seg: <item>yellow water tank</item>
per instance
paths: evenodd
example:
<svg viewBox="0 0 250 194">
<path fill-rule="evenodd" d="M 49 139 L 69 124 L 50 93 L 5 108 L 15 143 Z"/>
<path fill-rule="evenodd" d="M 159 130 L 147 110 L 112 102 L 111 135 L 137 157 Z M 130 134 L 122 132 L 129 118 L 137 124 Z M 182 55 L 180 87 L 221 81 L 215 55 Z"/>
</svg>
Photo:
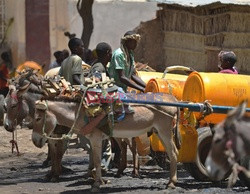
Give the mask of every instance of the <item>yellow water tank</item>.
<svg viewBox="0 0 250 194">
<path fill-rule="evenodd" d="M 192 72 L 186 81 L 183 92 L 182 101 L 199 102 L 203 102 L 208 99 L 212 105 L 229 106 L 237 106 L 243 99 L 248 99 L 248 108 L 250 104 L 250 76 L 246 75 L 229 74 L 219 73 L 204 73 Z M 211 123 L 215 124 L 221 121 L 225 118 L 226 114 L 212 114 L 205 117 L 204 121 L 207 123 Z M 201 117 L 202 115 L 196 112 L 195 114 L 197 118 Z"/>
<path fill-rule="evenodd" d="M 16 70 L 15 76 L 19 75 L 18 74 L 17 72 L 20 72 L 26 68 L 30 68 L 35 70 L 39 70 L 38 71 L 41 75 L 45 75 L 44 74 L 42 67 L 37 63 L 33 61 L 28 61 L 24 62 L 25 63 L 19 65 Z"/>
<path fill-rule="evenodd" d="M 182 95 L 185 83 L 188 77 L 189 76 L 177 74 L 172 74 L 168 73 L 165 78 L 159 79 L 151 79 L 148 83 L 146 87 L 146 92 L 150 92 L 157 93 L 159 92 L 164 93 L 168 93 L 174 95 L 178 100 L 182 100 Z M 191 162 L 195 161 L 196 155 L 198 135 L 196 130 L 194 126 L 190 125 L 189 121 L 186 121 L 183 116 L 183 111 L 181 115 L 181 120 L 187 123 L 180 123 L 179 126 L 179 130 L 181 137 L 182 142 L 178 157 L 178 162 Z M 158 152 L 164 152 L 166 151 L 164 147 L 158 137 L 154 132 L 150 137 L 150 141 L 152 150 Z"/>
<path fill-rule="evenodd" d="M 139 77 L 147 84 L 150 79 L 155 78 L 161 78 L 163 74 L 164 73 L 158 72 L 151 72 L 141 71 L 137 71 L 137 76 Z M 138 90 L 128 87 L 128 92 L 133 92 L 140 93 Z"/>
<path fill-rule="evenodd" d="M 138 77 L 139 77 L 147 84 L 150 79 L 155 78 L 161 78 L 163 74 L 162 72 L 151 72 L 141 71 L 137 71 L 137 73 Z"/>
<path fill-rule="evenodd" d="M 178 100 L 181 100 L 182 96 L 182 94 L 185 82 L 188 76 L 185 75 L 173 74 L 168 73 L 165 78 L 154 78 L 150 80 L 149 80 L 146 86 L 145 92 L 162 93 L 166 93 L 174 95 Z"/>
<path fill-rule="evenodd" d="M 135 138 L 136 141 L 138 153 L 140 156 L 144 156 L 149 154 L 150 152 L 150 142 L 148 137 L 147 139 L 147 133 Z M 162 77 L 163 73 L 159 72 L 151 72 L 141 71 L 137 71 L 137 75 L 146 83 L 151 79 L 154 78 L 158 78 Z M 138 90 L 128 87 L 128 92 L 132 92 L 141 93 Z"/>
</svg>

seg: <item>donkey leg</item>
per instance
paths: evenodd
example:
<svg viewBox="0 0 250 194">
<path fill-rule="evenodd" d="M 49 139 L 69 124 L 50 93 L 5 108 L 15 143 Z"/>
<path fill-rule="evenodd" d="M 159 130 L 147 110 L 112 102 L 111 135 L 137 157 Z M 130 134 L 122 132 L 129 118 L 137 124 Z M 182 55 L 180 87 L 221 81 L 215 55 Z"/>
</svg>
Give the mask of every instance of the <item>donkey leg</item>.
<svg viewBox="0 0 250 194">
<path fill-rule="evenodd" d="M 121 151 L 121 157 L 117 173 L 115 176 L 116 177 L 120 178 L 124 171 L 127 167 L 127 143 L 120 138 L 116 138 L 117 144 L 118 144 Z"/>
<path fill-rule="evenodd" d="M 43 168 L 44 167 L 47 167 L 51 165 L 51 149 L 49 143 L 48 144 L 48 152 L 46 160 L 42 163 Z"/>
<path fill-rule="evenodd" d="M 61 175 L 62 171 L 62 167 L 61 163 L 63 154 L 64 152 L 63 145 L 63 141 L 61 140 L 49 140 L 49 142 L 51 150 L 51 161 L 52 167 L 51 165 L 51 170 L 50 174 L 47 175 L 47 177 L 50 181 L 55 182 L 59 180 L 59 176 Z"/>
<path fill-rule="evenodd" d="M 166 185 L 170 188 L 175 188 L 175 184 L 177 183 L 177 159 L 178 151 L 174 143 L 172 137 L 170 141 L 170 142 L 167 147 L 166 149 L 170 160 L 170 179 L 168 184 Z"/>
<path fill-rule="evenodd" d="M 94 165 L 96 169 L 95 180 L 94 184 L 92 185 L 91 192 L 99 192 L 100 190 L 100 185 L 104 182 L 102 181 L 101 166 L 101 161 L 102 143 L 102 133 L 100 130 L 96 129 L 94 129 L 92 134 L 89 137 L 90 143 L 91 143 L 93 158 Z"/>
<path fill-rule="evenodd" d="M 135 177 L 140 177 L 139 172 L 139 165 L 138 156 L 136 144 L 135 138 L 132 138 L 132 146 L 130 147 L 133 157 L 133 169 L 132 176 Z"/>
<path fill-rule="evenodd" d="M 61 140 L 63 141 L 62 143 L 63 149 L 62 147 L 62 152 L 61 161 L 63 157 L 63 156 L 68 148 L 68 146 L 69 140 Z M 71 173 L 74 171 L 70 168 L 66 167 L 62 165 L 61 164 L 62 169 L 62 173 Z"/>
<path fill-rule="evenodd" d="M 173 135 L 171 130 L 162 128 L 163 130 L 158 131 L 158 136 L 161 141 L 163 144 L 169 157 L 170 161 L 170 179 L 167 185 L 167 187 L 171 188 L 175 188 L 175 185 L 177 181 L 177 159 L 178 151 L 173 141 Z"/>
</svg>

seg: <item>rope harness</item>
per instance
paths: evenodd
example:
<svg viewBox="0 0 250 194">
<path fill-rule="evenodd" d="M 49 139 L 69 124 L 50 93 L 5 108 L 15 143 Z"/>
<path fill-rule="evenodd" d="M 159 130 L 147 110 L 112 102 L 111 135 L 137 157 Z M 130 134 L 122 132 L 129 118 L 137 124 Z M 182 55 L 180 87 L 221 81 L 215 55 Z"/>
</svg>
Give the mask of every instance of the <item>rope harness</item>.
<svg viewBox="0 0 250 194">
<path fill-rule="evenodd" d="M 81 99 L 77 112 L 76 117 L 72 126 L 71 127 L 70 131 L 66 134 L 63 134 L 62 137 L 53 137 L 47 136 L 49 135 L 45 132 L 46 122 L 46 114 L 45 112 L 44 119 L 42 130 L 43 136 L 48 139 L 53 140 L 67 140 L 71 139 L 75 129 L 75 125 L 77 120 L 78 120 L 79 114 L 83 104 L 85 98 L 88 90 L 91 88 L 95 88 L 93 87 L 98 86 L 104 91 L 106 91 L 104 86 L 108 84 L 114 83 L 114 81 L 112 80 L 106 80 L 108 81 L 104 81 L 92 84 L 88 86 L 84 89 L 84 92 L 82 96 L 81 95 Z M 111 121 L 112 126 L 114 125 L 113 110 L 113 104 L 111 101 L 110 105 L 110 109 L 108 113 L 108 117 Z M 48 105 L 46 100 L 45 99 L 46 105 L 46 110 L 44 111 L 48 110 Z M 112 135 L 112 132 L 111 133 Z"/>
<path fill-rule="evenodd" d="M 232 142 L 231 140 L 227 142 L 226 145 L 227 150 L 224 152 L 225 154 L 228 158 L 228 162 L 232 167 L 232 172 L 230 176 L 229 175 L 228 184 L 228 188 L 230 188 L 236 183 L 238 176 L 238 175 L 240 172 L 244 173 L 244 174 L 249 180 L 250 176 L 250 171 L 246 169 L 246 168 L 242 166 L 237 162 L 235 158 L 235 154 L 232 148 Z"/>
<path fill-rule="evenodd" d="M 16 130 L 12 132 L 12 140 L 10 140 L 10 142 L 12 146 L 11 151 L 12 149 L 12 155 L 14 153 L 14 149 L 16 148 L 17 154 L 18 157 L 20 154 L 17 143 L 17 131 Z"/>
<path fill-rule="evenodd" d="M 17 153 L 17 156 L 21 155 L 20 154 L 17 142 L 17 131 L 15 128 L 14 131 L 12 133 L 12 138 L 9 143 L 11 143 L 11 148 L 12 154 L 14 153 L 14 149 L 16 149 Z M 21 106 L 19 101 L 18 100 L 18 96 L 13 94 L 11 94 L 10 97 L 18 102 L 18 108 L 17 115 L 14 120 L 15 126 L 16 126 L 18 116 L 20 112 L 20 110 L 19 112 Z"/>
</svg>

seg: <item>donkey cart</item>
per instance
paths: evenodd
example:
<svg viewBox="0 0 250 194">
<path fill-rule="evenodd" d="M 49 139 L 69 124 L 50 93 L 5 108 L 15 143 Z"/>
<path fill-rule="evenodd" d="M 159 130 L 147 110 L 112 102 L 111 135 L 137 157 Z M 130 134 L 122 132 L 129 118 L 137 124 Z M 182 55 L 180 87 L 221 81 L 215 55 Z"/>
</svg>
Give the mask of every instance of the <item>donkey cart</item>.
<svg viewBox="0 0 250 194">
<path fill-rule="evenodd" d="M 192 176 L 196 179 L 202 181 L 207 181 L 209 178 L 204 165 L 211 145 L 213 134 L 213 126 L 223 120 L 226 116 L 227 111 L 232 109 L 238 105 L 242 100 L 246 99 L 250 102 L 250 89 L 249 91 L 250 76 L 244 75 L 237 75 L 214 73 L 204 73 L 192 72 L 188 77 L 173 78 L 172 74 L 167 74 L 163 79 L 152 79 L 147 83 L 146 92 L 151 92 L 156 93 L 160 92 L 165 93 L 170 93 L 177 97 L 177 99 L 183 101 L 176 104 L 169 104 L 166 102 L 149 102 L 146 100 L 140 100 L 124 99 L 125 102 L 135 103 L 156 104 L 170 106 L 177 106 L 181 108 L 181 114 L 179 127 L 182 143 L 179 153 L 178 161 L 183 163 Z M 151 149 L 156 152 L 164 154 L 165 150 L 156 134 L 153 134 L 150 138 Z M 243 165 L 248 167 L 249 161 L 244 161 Z M 249 111 L 250 103 L 248 104 L 247 112 Z M 246 177 L 241 177 L 245 183 Z M 214 111 L 210 112 L 209 113 L 209 109 Z M 201 103 L 206 102 L 205 105 Z"/>
</svg>

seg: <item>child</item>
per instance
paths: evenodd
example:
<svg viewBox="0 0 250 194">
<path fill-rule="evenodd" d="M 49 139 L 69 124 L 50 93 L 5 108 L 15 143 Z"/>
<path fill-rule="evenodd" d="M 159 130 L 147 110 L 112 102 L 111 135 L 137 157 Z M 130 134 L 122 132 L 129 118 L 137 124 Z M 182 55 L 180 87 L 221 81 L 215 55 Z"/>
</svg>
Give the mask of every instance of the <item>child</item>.
<svg viewBox="0 0 250 194">
<path fill-rule="evenodd" d="M 80 56 L 82 56 L 84 49 L 82 40 L 78 38 L 73 38 L 69 40 L 68 46 L 71 52 L 71 55 L 63 61 L 61 67 L 59 71 L 59 75 L 64 77 L 71 85 L 83 85 L 84 81 L 84 79 L 82 65 L 83 62 Z"/>
<path fill-rule="evenodd" d="M 219 73 L 223 73 L 238 74 L 238 73 L 234 66 L 237 60 L 235 53 L 231 51 L 220 51 L 219 55 L 218 53 L 218 57 L 219 65 L 218 63 Z"/>
<path fill-rule="evenodd" d="M 57 52 L 53 52 L 55 53 L 53 54 L 56 59 L 54 62 L 49 65 L 49 69 L 56 68 L 56 67 L 60 67 L 62 62 L 63 62 L 64 58 L 63 52 L 61 51 L 55 51 Z"/>
<path fill-rule="evenodd" d="M 90 70 L 89 77 L 94 76 L 98 79 L 101 80 L 101 75 L 102 73 L 106 73 L 108 77 L 107 66 L 107 64 L 110 62 L 112 54 L 112 50 L 110 45 L 104 42 L 101 42 L 96 46 L 97 60 L 94 61 Z"/>
</svg>

